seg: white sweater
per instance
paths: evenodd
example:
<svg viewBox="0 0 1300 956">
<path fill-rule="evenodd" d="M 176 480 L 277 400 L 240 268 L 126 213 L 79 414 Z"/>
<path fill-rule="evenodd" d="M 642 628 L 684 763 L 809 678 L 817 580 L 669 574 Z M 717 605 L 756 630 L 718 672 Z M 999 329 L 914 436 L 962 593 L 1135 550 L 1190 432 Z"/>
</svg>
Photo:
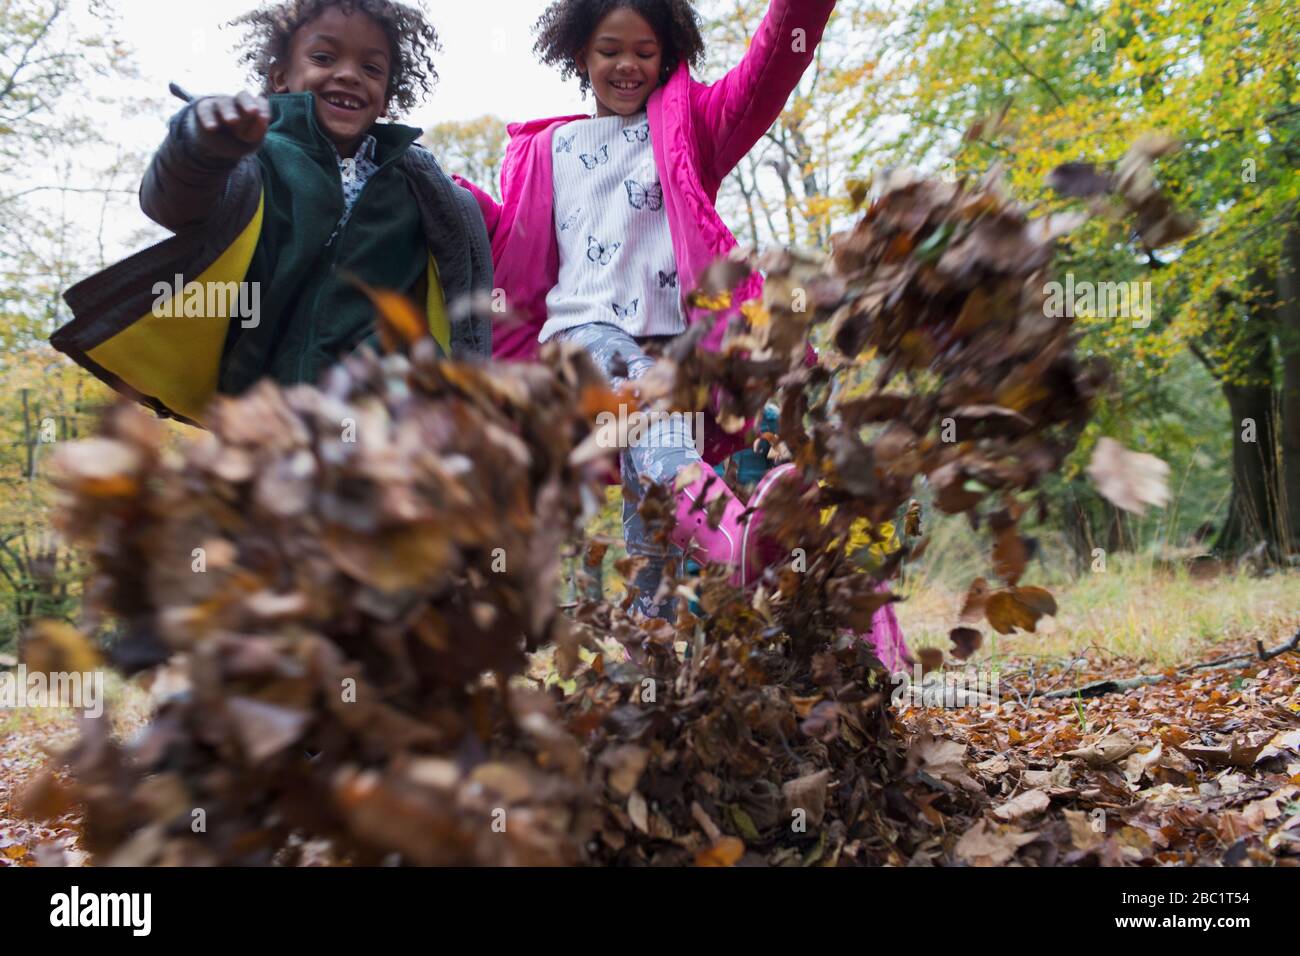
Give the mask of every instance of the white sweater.
<svg viewBox="0 0 1300 956">
<path fill-rule="evenodd" d="M 538 338 L 543 343 L 561 330 L 597 322 L 613 323 L 635 337 L 676 334 L 685 330 L 685 320 L 664 200 L 655 165 L 647 118 L 644 112 L 632 117 L 613 116 L 569 122 L 555 131 L 552 143 L 555 223 L 560 259 L 558 282 L 547 296 L 547 319 Z"/>
</svg>

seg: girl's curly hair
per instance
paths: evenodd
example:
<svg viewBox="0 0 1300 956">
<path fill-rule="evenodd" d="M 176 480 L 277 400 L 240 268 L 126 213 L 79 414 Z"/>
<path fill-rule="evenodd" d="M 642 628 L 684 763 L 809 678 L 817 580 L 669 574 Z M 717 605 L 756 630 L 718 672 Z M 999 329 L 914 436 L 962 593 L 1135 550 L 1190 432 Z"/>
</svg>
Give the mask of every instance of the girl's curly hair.
<svg viewBox="0 0 1300 956">
<path fill-rule="evenodd" d="M 387 106 L 392 113 L 401 114 L 415 107 L 421 95 L 430 93 L 438 77 L 430 54 L 441 50 L 437 32 L 420 10 L 392 0 L 286 0 L 254 11 L 230 21 L 231 25 L 245 27 L 247 48 L 238 61 L 248 66 L 251 77 L 260 78 L 264 92 L 271 93 L 271 70 L 288 56 L 293 34 L 303 25 L 313 20 L 332 7 L 340 7 L 345 14 L 364 13 L 380 25 L 389 39 L 391 65 L 387 93 Z"/>
<path fill-rule="evenodd" d="M 662 49 L 662 83 L 683 62 L 697 68 L 704 53 L 704 41 L 701 35 L 698 15 L 689 0 L 555 0 L 545 11 L 534 27 L 537 36 L 534 51 L 543 64 L 559 67 L 562 77 L 578 76 L 581 80 L 581 90 L 585 94 L 590 87 L 590 78 L 579 69 L 576 58 L 585 48 L 599 22 L 608 14 L 619 8 L 629 8 L 643 17 L 654 30 Z"/>
</svg>

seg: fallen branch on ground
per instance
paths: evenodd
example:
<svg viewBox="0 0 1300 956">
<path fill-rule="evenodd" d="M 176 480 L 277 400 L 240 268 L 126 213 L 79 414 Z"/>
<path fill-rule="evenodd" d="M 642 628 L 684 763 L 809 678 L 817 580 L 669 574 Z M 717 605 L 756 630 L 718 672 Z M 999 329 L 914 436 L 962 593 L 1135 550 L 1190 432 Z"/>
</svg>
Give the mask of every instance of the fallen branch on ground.
<svg viewBox="0 0 1300 956">
<path fill-rule="evenodd" d="M 1098 681 L 1072 688 L 1027 696 L 1031 699 L 1036 696 L 1046 699 L 1079 697 L 1090 698 L 1112 693 L 1124 692 L 1138 687 L 1151 685 L 1184 675 L 1193 671 L 1252 661 L 1267 661 L 1289 651 L 1293 651 L 1300 647 L 1300 630 L 1290 640 L 1272 649 L 1265 649 L 1260 641 L 1256 641 L 1257 649 L 1255 654 L 1232 655 L 1178 669 L 1167 673 L 1143 675 L 1117 680 L 1111 679 Z"/>
</svg>

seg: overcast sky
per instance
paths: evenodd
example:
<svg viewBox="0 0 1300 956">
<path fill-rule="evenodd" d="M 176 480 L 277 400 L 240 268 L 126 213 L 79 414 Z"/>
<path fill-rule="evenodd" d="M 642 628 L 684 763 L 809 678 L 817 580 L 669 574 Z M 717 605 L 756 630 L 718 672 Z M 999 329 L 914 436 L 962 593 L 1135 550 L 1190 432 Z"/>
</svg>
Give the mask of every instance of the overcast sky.
<svg viewBox="0 0 1300 956">
<path fill-rule="evenodd" d="M 563 84 L 554 70 L 541 66 L 532 55 L 532 26 L 547 4 L 546 0 L 426 0 L 425 9 L 442 39 L 443 52 L 434 56 L 440 79 L 431 98 L 403 121 L 424 127 L 445 119 L 465 119 L 491 112 L 510 121 L 584 110 L 575 82 Z M 117 0 L 123 34 L 134 49 L 143 80 L 164 91 L 171 79 L 193 92 L 235 92 L 248 85 L 232 50 L 238 39 L 238 31 L 221 27 L 231 19 L 260 5 L 246 0 Z"/>
</svg>

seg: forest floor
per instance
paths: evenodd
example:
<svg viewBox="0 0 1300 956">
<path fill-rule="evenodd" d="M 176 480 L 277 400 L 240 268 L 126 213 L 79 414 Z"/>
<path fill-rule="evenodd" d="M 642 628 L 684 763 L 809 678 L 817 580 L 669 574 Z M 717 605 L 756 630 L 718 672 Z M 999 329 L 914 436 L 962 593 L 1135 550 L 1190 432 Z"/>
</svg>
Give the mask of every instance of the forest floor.
<svg viewBox="0 0 1300 956">
<path fill-rule="evenodd" d="M 1300 649 L 1260 661 L 1254 639 L 1239 638 L 1217 644 L 1205 662 L 1241 654 L 1242 658 L 1220 666 L 1181 670 L 1119 656 L 1093 646 L 1061 659 L 1007 656 L 999 667 L 1000 706 L 916 706 L 903 708 L 899 719 L 910 735 L 914 763 L 942 783 L 988 795 L 992 809 L 972 822 L 968 816 L 947 820 L 939 808 L 922 809 L 935 830 L 933 840 L 908 862 L 959 861 L 974 865 L 1033 864 L 1300 865 Z M 1142 675 L 1164 679 L 1117 692 L 1047 698 L 1042 694 Z M 935 687 L 919 704 L 947 703 Z"/>
<path fill-rule="evenodd" d="M 930 784 L 933 796 L 914 819 L 917 849 L 899 863 L 994 865 L 1300 865 L 1300 648 L 1262 659 L 1259 651 L 1288 643 L 1300 625 L 1300 573 L 1259 578 L 1239 577 L 1190 582 L 1184 577 L 1154 578 L 1117 591 L 1114 582 L 1085 581 L 1057 591 L 1062 613 L 1042 634 L 998 638 L 964 661 L 946 661 L 943 683 L 898 694 L 898 721 L 909 755 L 909 769 Z M 15 794 L 54 752 L 75 740 L 77 716 L 65 710 L 0 710 L 0 867 L 90 863 L 79 843 L 75 814 L 43 826 L 19 818 Z M 962 596 L 914 587 L 899 616 L 914 648 L 942 647 Z M 129 735 L 147 720 L 148 694 L 133 685 L 110 686 L 110 707 L 118 734 Z M 1047 697 L 1104 680 L 1121 681 L 1145 675 L 1148 681 L 1116 692 Z M 988 809 L 972 816 L 970 800 L 946 798 L 966 792 Z M 962 699 L 961 686 L 984 693 Z"/>
</svg>

